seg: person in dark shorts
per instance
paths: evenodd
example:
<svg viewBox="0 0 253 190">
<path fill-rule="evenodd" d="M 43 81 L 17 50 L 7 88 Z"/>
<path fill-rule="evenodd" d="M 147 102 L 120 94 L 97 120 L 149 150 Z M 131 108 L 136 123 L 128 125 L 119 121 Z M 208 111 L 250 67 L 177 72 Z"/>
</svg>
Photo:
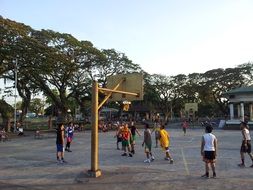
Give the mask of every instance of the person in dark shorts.
<svg viewBox="0 0 253 190">
<path fill-rule="evenodd" d="M 154 156 L 153 156 L 151 151 L 152 145 L 151 130 L 150 132 L 149 125 L 147 124 L 145 124 L 144 137 L 144 139 L 142 145 L 143 147 L 145 144 L 145 151 L 147 159 L 143 161 L 146 163 L 151 163 L 149 162 L 154 161 Z"/>
<path fill-rule="evenodd" d="M 132 134 L 130 138 L 131 149 L 131 153 L 134 154 L 135 154 L 135 146 L 136 136 L 136 132 L 140 137 L 141 135 L 139 131 L 136 127 L 133 121 L 131 121 L 130 126 L 131 134 Z"/>
<path fill-rule="evenodd" d="M 253 167 L 253 156 L 251 152 L 251 139 L 250 135 L 249 128 L 246 121 L 242 121 L 240 127 L 241 127 L 242 137 L 243 137 L 241 146 L 240 151 L 241 159 L 241 163 L 237 165 L 240 167 L 245 167 L 245 153 L 247 153 L 250 157 L 252 161 L 252 165 L 249 167 Z"/>
<path fill-rule="evenodd" d="M 60 125 L 59 123 L 57 129 L 56 134 L 57 132 L 56 139 L 57 155 L 57 159 L 58 163 L 63 163 L 65 162 L 64 157 L 64 130 L 65 132 L 64 126 L 61 122 Z"/>
<path fill-rule="evenodd" d="M 116 135 L 115 134 L 114 139 L 116 136 L 117 139 L 116 143 L 117 149 L 118 150 L 120 150 L 119 145 L 120 142 L 122 142 L 122 136 L 121 132 L 123 128 L 123 127 L 119 122 L 117 125 Z"/>
<path fill-rule="evenodd" d="M 215 164 L 217 153 L 217 138 L 212 133 L 213 128 L 212 127 L 210 124 L 206 124 L 205 129 L 206 133 L 202 136 L 201 150 L 201 154 L 205 163 L 205 174 L 201 176 L 209 179 L 209 163 L 211 166 L 212 171 L 213 173 L 213 178 L 216 178 Z"/>
</svg>

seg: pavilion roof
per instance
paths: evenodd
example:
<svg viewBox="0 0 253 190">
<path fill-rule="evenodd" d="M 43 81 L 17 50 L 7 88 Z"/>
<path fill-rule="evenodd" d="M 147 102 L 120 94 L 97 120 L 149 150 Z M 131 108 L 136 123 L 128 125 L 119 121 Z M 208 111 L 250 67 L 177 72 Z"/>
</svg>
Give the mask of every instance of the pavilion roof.
<svg viewBox="0 0 253 190">
<path fill-rule="evenodd" d="M 243 87 L 236 88 L 229 91 L 223 93 L 224 95 L 228 95 L 243 94 L 247 94 L 252 93 L 253 95 L 253 86 L 241 86 Z"/>
</svg>

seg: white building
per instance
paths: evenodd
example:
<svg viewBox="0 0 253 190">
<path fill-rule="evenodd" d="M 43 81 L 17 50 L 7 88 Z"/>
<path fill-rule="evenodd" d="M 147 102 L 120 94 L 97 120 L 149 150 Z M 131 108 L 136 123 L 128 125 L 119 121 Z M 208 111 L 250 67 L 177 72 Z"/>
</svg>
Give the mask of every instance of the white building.
<svg viewBox="0 0 253 190">
<path fill-rule="evenodd" d="M 244 115 L 249 115 L 249 124 L 253 124 L 253 86 L 248 86 L 250 87 L 242 87 L 230 90 L 230 91 L 224 93 L 224 96 L 229 99 L 229 103 L 230 117 L 228 121 L 226 121 L 226 124 L 229 125 L 235 125 L 240 124 L 240 122 L 244 120 Z"/>
</svg>

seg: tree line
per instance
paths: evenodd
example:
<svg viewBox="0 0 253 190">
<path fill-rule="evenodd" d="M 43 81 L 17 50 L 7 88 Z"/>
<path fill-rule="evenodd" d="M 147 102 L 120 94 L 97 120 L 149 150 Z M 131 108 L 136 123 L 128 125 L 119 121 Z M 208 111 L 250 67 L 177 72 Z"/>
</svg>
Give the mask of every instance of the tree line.
<svg viewBox="0 0 253 190">
<path fill-rule="evenodd" d="M 199 115 L 223 115 L 227 113 L 227 100 L 222 97 L 222 93 L 231 89 L 245 85 L 251 85 L 253 77 L 253 64 L 249 62 L 233 68 L 222 69 L 220 68 L 208 71 L 204 73 L 194 73 L 187 75 L 181 74 L 174 76 L 168 76 L 157 74 L 150 74 L 144 71 L 140 65 L 136 64 L 123 53 L 113 49 L 99 49 L 92 44 L 92 42 L 79 40 L 70 34 L 56 32 L 51 30 L 36 30 L 27 25 L 4 18 L 0 16 L 0 34 L 1 38 L 0 61 L 0 78 L 6 80 L 15 82 L 15 68 L 18 71 L 17 84 L 18 95 L 22 98 L 22 114 L 19 118 L 22 122 L 32 101 L 32 96 L 41 93 L 45 96 L 53 109 L 65 116 L 68 110 L 77 107 L 83 108 L 81 112 L 85 113 L 91 99 L 91 88 L 93 80 L 97 80 L 102 87 L 106 86 L 108 76 L 119 74 L 123 74 L 136 72 L 143 73 L 144 77 L 144 100 L 132 103 L 148 107 L 152 112 L 161 112 L 168 116 L 172 114 L 177 115 L 184 108 L 184 104 L 188 102 L 197 102 L 199 105 Z M 10 114 L 5 114 L 3 110 L 10 110 L 10 106 L 2 99 L 0 103 L 2 108 L 5 107 L 9 109 L 2 109 L 3 122 L 10 120 Z"/>
</svg>

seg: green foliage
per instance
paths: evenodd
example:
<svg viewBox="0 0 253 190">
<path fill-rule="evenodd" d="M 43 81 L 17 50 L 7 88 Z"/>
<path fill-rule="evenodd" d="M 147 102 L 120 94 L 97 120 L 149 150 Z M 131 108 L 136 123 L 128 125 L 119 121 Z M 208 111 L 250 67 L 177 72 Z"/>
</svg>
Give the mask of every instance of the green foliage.
<svg viewBox="0 0 253 190">
<path fill-rule="evenodd" d="M 0 17 L 0 34 L 1 38 L 0 57 L 0 77 L 14 82 L 15 63 L 17 63 L 18 77 L 18 82 L 17 84 L 18 92 L 22 99 L 21 109 L 25 115 L 28 108 L 38 113 L 42 103 L 38 100 L 31 101 L 31 95 L 41 93 L 46 97 L 46 101 L 50 106 L 51 109 L 49 113 L 57 113 L 59 111 L 65 114 L 69 108 L 72 114 L 78 106 L 84 113 L 90 108 L 92 80 L 98 80 L 101 86 L 106 86 L 108 76 L 125 73 L 140 72 L 144 73 L 144 99 L 142 103 L 152 111 L 162 112 L 166 115 L 172 115 L 171 110 L 178 113 L 184 108 L 184 104 L 188 102 L 198 102 L 200 107 L 199 114 L 204 115 L 226 114 L 227 108 L 227 101 L 222 95 L 222 93 L 237 87 L 245 85 L 253 85 L 253 63 L 245 63 L 234 68 L 220 69 L 220 68 L 211 70 L 204 73 L 192 73 L 188 75 L 181 74 L 174 76 L 167 76 L 156 74 L 151 75 L 144 72 L 138 64 L 134 64 L 125 54 L 112 49 L 108 49 L 98 50 L 90 41 L 80 41 L 71 35 L 50 30 L 35 30 L 24 24 Z"/>
<path fill-rule="evenodd" d="M 36 113 L 36 115 L 43 114 L 45 103 L 42 99 L 38 98 L 33 98 L 35 99 L 32 99 L 29 107 L 29 111 L 32 112 Z"/>
<path fill-rule="evenodd" d="M 0 112 L 3 119 L 7 119 L 13 117 L 14 110 L 12 106 L 10 105 L 5 101 L 0 99 L 0 106 L 1 104 L 0 108 Z"/>
<path fill-rule="evenodd" d="M 1 27 L 0 33 L 3 38 L 3 45 L 0 54 L 1 71 L 4 75 L 1 77 L 14 81 L 14 75 L 15 63 L 18 62 L 18 91 L 23 100 L 22 109 L 24 114 L 28 108 L 36 110 L 34 105 L 29 105 L 31 101 L 31 94 L 42 92 L 47 98 L 48 103 L 52 104 L 56 110 L 61 111 L 64 115 L 70 107 L 73 111 L 78 106 L 82 108 L 87 104 L 83 101 L 91 98 L 91 88 L 92 80 L 98 80 L 102 85 L 106 85 L 106 78 L 111 75 L 122 73 L 131 72 L 140 70 L 139 66 L 133 63 L 125 55 L 114 50 L 97 50 L 90 41 L 80 41 L 69 34 L 61 33 L 50 30 L 35 30 L 28 26 L 0 17 Z"/>
</svg>

